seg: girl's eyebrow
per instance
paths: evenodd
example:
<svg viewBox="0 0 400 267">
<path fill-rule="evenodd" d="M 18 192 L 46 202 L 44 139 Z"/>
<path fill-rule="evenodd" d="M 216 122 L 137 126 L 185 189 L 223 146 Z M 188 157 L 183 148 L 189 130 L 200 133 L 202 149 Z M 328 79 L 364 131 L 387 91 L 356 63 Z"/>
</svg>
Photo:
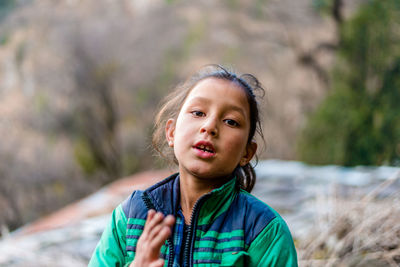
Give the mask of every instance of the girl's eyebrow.
<svg viewBox="0 0 400 267">
<path fill-rule="evenodd" d="M 240 113 L 241 113 L 241 115 L 245 117 L 245 113 L 243 109 L 243 108 L 240 107 L 236 105 L 232 104 L 227 104 L 225 107 L 230 110 L 236 111 Z M 198 96 L 194 96 L 191 101 L 196 103 L 197 102 L 201 102 L 206 103 L 206 104 L 211 102 L 211 99 L 210 99 L 206 97 Z"/>
</svg>

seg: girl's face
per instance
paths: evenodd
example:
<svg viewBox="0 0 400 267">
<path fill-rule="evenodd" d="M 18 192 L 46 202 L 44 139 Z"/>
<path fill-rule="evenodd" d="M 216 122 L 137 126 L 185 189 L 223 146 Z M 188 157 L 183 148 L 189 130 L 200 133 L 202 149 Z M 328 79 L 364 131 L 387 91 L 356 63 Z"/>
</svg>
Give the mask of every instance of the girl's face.
<svg viewBox="0 0 400 267">
<path fill-rule="evenodd" d="M 174 148 L 174 152 L 179 164 L 179 169 L 182 176 L 188 174 L 200 178 L 224 178 L 230 175 L 239 164 L 243 166 L 249 162 L 255 153 L 257 147 L 255 143 L 248 143 L 248 138 L 250 127 L 250 112 L 246 94 L 240 86 L 230 81 L 214 78 L 207 78 L 202 80 L 191 90 L 184 103 L 176 120 L 172 119 L 168 120 L 166 127 L 166 135 L 170 146 Z"/>
</svg>

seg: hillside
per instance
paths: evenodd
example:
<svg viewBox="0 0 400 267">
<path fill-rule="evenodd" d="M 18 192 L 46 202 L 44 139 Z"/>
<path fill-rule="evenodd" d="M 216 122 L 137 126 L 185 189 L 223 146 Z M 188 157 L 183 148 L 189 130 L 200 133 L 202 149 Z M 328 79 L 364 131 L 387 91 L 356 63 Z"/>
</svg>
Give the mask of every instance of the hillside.
<svg viewBox="0 0 400 267">
<path fill-rule="evenodd" d="M 0 209 L 4 211 L 0 216 L 0 224 L 13 229 L 83 196 L 116 179 L 141 170 L 164 167 L 164 163 L 153 158 L 149 143 L 154 113 L 160 100 L 168 91 L 198 68 L 207 63 L 222 63 L 241 71 L 255 74 L 263 83 L 267 93 L 262 101 L 264 128 L 267 146 L 260 158 L 294 159 L 296 136 L 305 122 L 307 114 L 314 109 L 329 89 L 313 67 L 301 60 L 320 43 L 335 43 L 335 25 L 332 20 L 317 13 L 310 0 L 231 1 L 144 1 L 68 0 L 63 1 L 41 0 L 37 1 L 18 1 L 19 5 L 1 22 L 0 71 L 0 134 L 2 141 L 0 148 Z M 329 50 L 312 54 L 314 59 L 322 69 L 328 70 L 333 61 L 333 54 Z M 345 14 L 350 14 L 357 1 L 346 1 Z"/>
</svg>

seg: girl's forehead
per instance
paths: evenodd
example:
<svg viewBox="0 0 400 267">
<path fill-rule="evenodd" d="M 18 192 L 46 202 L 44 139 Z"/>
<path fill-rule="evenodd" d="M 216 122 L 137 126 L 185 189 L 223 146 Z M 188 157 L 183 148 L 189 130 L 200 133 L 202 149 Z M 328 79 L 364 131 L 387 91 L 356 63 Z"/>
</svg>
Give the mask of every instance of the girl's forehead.
<svg viewBox="0 0 400 267">
<path fill-rule="evenodd" d="M 183 106 L 187 107 L 193 105 L 201 104 L 202 105 L 210 105 L 217 106 L 225 111 L 234 110 L 242 113 L 245 117 L 250 118 L 250 106 L 248 101 L 247 96 L 243 88 L 234 82 L 227 80 L 215 78 L 208 78 L 201 81 L 194 86 L 191 91 L 187 97 Z"/>
<path fill-rule="evenodd" d="M 198 98 L 212 99 L 214 98 L 221 97 L 232 100 L 238 101 L 242 104 L 248 105 L 248 100 L 243 88 L 236 83 L 232 81 L 219 78 L 215 78 L 207 78 L 200 81 L 195 85 L 187 96 L 187 100 L 190 100 Z"/>
</svg>

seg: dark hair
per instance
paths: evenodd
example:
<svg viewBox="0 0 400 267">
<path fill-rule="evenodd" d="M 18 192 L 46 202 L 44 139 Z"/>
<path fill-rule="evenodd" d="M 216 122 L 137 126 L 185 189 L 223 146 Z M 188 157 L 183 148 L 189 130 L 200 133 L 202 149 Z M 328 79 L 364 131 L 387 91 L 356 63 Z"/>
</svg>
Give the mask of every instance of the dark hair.
<svg viewBox="0 0 400 267">
<path fill-rule="evenodd" d="M 172 158 L 175 163 L 178 163 L 172 151 L 168 146 L 165 136 L 165 126 L 168 119 L 178 117 L 180 110 L 189 94 L 198 82 L 207 78 L 214 78 L 221 79 L 233 82 L 240 86 L 246 94 L 250 109 L 250 129 L 248 139 L 248 145 L 252 142 L 257 132 L 264 142 L 264 138 L 261 126 L 258 103 L 256 95 L 257 91 L 261 92 L 260 98 L 264 96 L 265 92 L 257 78 L 250 74 L 244 74 L 239 76 L 223 67 L 221 65 L 212 65 L 208 65 L 202 68 L 182 84 L 177 86 L 173 92 L 164 99 L 164 103 L 156 117 L 152 143 L 154 148 L 164 157 L 168 159 Z M 256 180 L 255 172 L 252 165 L 249 163 L 242 167 L 238 165 L 234 172 L 239 186 L 250 193 L 253 188 Z"/>
</svg>

